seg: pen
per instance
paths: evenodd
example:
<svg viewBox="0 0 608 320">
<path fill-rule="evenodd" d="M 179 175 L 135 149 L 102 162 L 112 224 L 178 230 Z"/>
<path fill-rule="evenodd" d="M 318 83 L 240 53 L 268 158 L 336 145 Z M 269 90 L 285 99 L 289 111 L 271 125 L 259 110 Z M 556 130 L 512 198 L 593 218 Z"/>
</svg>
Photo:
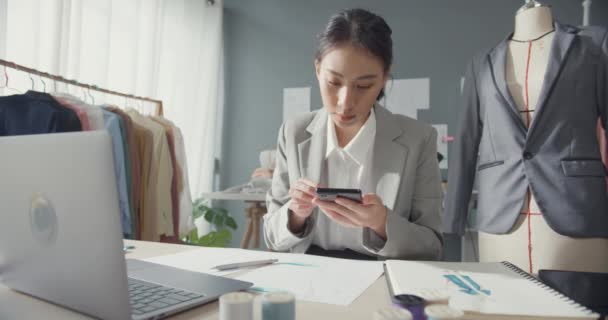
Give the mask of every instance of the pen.
<svg viewBox="0 0 608 320">
<path fill-rule="evenodd" d="M 256 266 L 262 266 L 272 264 L 278 262 L 278 259 L 269 259 L 267 260 L 261 260 L 245 262 L 220 265 L 214 267 L 212 268 L 221 271 L 233 269 Z"/>
</svg>

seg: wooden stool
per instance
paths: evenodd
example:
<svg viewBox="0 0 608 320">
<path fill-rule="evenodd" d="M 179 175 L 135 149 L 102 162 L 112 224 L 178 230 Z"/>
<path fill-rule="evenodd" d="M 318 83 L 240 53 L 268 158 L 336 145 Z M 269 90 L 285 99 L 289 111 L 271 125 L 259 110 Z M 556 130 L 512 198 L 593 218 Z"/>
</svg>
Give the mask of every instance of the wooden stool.
<svg viewBox="0 0 608 320">
<path fill-rule="evenodd" d="M 241 243 L 241 248 L 247 249 L 249 245 L 252 236 L 253 234 L 253 248 L 258 248 L 260 244 L 260 221 L 262 217 L 266 214 L 267 210 L 265 206 L 265 202 L 255 201 L 246 201 L 250 202 L 250 206 L 246 210 L 246 214 L 248 221 L 247 228 Z"/>
</svg>

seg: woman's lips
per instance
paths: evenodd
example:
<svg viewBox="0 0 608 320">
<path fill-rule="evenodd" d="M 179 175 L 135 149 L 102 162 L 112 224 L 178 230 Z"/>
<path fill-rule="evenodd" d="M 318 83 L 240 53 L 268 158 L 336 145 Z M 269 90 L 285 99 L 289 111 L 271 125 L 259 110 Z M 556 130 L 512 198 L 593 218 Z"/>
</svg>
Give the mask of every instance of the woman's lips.
<svg viewBox="0 0 608 320">
<path fill-rule="evenodd" d="M 353 120 L 355 117 L 355 115 L 338 115 L 337 113 L 338 119 L 342 122 L 347 122 Z"/>
</svg>

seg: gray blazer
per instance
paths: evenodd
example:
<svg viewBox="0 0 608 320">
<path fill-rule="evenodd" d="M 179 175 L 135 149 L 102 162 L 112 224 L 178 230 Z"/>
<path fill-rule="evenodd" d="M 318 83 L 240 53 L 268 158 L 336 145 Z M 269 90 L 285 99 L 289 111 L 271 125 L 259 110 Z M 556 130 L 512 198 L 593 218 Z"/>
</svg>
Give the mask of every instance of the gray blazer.
<svg viewBox="0 0 608 320">
<path fill-rule="evenodd" d="M 442 195 L 436 151 L 436 130 L 432 127 L 416 120 L 400 115 L 393 114 L 381 106 L 375 107 L 377 125 L 373 161 L 372 177 L 377 193 L 382 199 L 388 210 L 386 227 L 388 240 L 383 240 L 374 232 L 364 227 L 361 234 L 363 246 L 373 255 L 383 258 L 418 259 L 439 259 L 442 247 L 441 222 L 440 218 Z M 324 181 L 323 166 L 326 147 L 326 128 L 328 116 L 326 110 L 322 109 L 285 121 L 279 132 L 276 165 L 271 188 L 267 195 L 267 204 L 268 212 L 264 218 L 264 234 L 268 247 L 277 251 L 306 252 L 312 241 L 316 216 L 323 213 L 316 209 L 312 216 L 310 230 L 301 235 L 294 235 L 287 229 L 290 186 L 303 176 L 315 181 Z"/>
<path fill-rule="evenodd" d="M 575 237 L 608 237 L 608 199 L 605 178 L 607 172 L 602 162 L 596 134 L 597 120 L 600 116 L 604 127 L 608 127 L 608 42 L 606 30 L 598 28 L 580 29 L 555 23 L 556 32 L 551 49 L 550 58 L 535 115 L 529 129 L 524 126 L 506 84 L 505 68 L 508 38 L 486 54 L 475 57 L 467 72 L 464 90 L 464 104 L 453 150 L 450 154 L 449 173 L 444 226 L 447 233 L 463 233 L 466 223 L 468 203 L 476 174 L 479 187 L 477 217 L 474 227 L 488 233 L 502 234 L 511 230 L 520 212 L 526 192 L 529 185 L 549 226 L 559 234 Z"/>
</svg>

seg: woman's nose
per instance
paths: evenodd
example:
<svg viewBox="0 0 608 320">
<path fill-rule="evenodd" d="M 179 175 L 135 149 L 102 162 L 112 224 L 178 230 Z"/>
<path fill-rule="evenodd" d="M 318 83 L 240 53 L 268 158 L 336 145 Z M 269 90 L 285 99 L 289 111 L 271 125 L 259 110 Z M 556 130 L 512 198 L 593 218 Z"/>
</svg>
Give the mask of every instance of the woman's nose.
<svg viewBox="0 0 608 320">
<path fill-rule="evenodd" d="M 338 106 L 337 110 L 342 113 L 347 113 L 354 108 L 355 104 L 355 92 L 351 89 L 347 87 L 343 87 L 340 91 L 339 93 Z"/>
</svg>

